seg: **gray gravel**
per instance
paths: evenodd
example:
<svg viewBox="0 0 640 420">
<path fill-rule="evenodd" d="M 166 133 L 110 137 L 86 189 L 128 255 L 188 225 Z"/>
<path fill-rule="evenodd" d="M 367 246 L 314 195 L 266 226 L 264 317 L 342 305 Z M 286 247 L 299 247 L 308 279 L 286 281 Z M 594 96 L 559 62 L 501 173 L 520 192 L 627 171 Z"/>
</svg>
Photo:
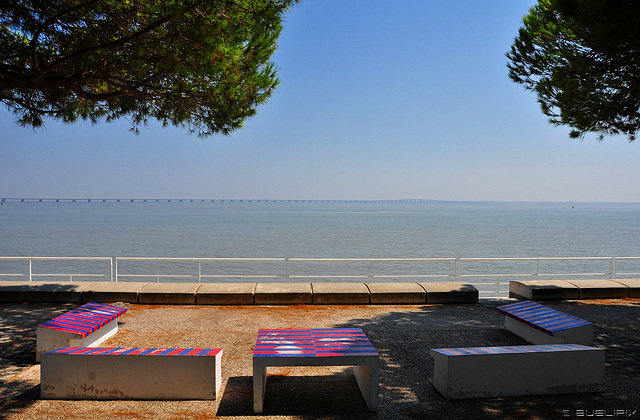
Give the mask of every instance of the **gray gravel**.
<svg viewBox="0 0 640 420">
<path fill-rule="evenodd" d="M 606 349 L 606 389 L 604 393 L 447 401 L 432 386 L 433 360 L 429 355 L 430 348 L 527 344 L 503 328 L 503 317 L 493 308 L 507 302 L 482 300 L 477 304 L 454 305 L 252 306 L 162 306 L 121 304 L 130 310 L 120 319 L 119 332 L 102 345 L 117 347 L 220 347 L 224 349 L 221 396 L 217 401 L 70 401 L 40 400 L 39 395 L 39 365 L 35 364 L 35 334 L 37 325 L 74 307 L 68 304 L 0 304 L 0 419 L 102 419 L 150 418 L 157 419 L 192 418 L 358 418 L 403 419 L 407 418 L 456 419 L 495 418 L 550 419 L 594 417 L 640 418 L 640 299 L 621 299 L 560 302 L 546 302 L 549 306 L 593 322 L 595 345 Z M 270 368 L 263 416 L 254 416 L 252 410 L 252 353 L 258 328 L 316 328 L 320 327 L 361 327 L 381 355 L 379 410 L 376 414 L 368 411 L 349 368 L 340 367 L 314 368 Z"/>
</svg>

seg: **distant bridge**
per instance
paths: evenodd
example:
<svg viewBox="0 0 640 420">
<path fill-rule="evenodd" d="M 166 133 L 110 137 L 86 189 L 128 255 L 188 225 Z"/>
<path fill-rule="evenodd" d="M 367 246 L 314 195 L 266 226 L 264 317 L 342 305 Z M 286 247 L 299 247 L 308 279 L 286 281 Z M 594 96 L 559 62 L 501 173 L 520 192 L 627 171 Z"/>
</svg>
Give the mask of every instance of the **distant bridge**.
<svg viewBox="0 0 640 420">
<path fill-rule="evenodd" d="M 8 202 L 132 202 L 177 202 L 181 203 L 186 202 L 197 203 L 195 202 L 208 203 L 232 203 L 230 202 L 247 203 L 343 203 L 347 204 L 364 203 L 397 204 L 422 204 L 443 203 L 446 201 L 425 199 L 405 199 L 383 200 L 306 200 L 284 199 L 234 199 L 230 198 L 222 199 L 170 199 L 164 198 L 160 199 L 138 198 L 108 198 L 104 199 L 94 198 L 63 198 L 3 197 L 0 200 L 1 203 Z"/>
</svg>

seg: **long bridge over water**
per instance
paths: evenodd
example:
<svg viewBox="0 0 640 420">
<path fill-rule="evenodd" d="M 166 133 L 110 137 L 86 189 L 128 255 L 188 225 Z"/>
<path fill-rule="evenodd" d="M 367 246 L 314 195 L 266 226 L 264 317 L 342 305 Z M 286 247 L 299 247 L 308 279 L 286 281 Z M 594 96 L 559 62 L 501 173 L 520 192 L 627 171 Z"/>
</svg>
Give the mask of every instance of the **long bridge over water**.
<svg viewBox="0 0 640 420">
<path fill-rule="evenodd" d="M 229 203 L 234 202 L 243 203 L 343 203 L 347 204 L 366 203 L 395 204 L 426 204 L 441 203 L 446 202 L 441 200 L 421 199 L 403 199 L 381 200 L 321 200 L 299 199 L 247 199 L 231 198 L 199 199 L 173 199 L 163 198 L 159 199 L 147 198 L 45 198 L 23 197 L 0 197 L 0 202 L 99 202 L 177 202 L 181 203 L 186 202 L 197 203 Z"/>
</svg>

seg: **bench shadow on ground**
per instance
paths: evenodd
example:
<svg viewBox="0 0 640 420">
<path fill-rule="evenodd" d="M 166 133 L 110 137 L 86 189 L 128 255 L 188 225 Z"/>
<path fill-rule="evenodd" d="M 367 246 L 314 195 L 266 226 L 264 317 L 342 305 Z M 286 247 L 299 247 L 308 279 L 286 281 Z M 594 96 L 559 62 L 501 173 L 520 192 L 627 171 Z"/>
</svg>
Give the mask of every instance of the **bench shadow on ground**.
<svg viewBox="0 0 640 420">
<path fill-rule="evenodd" d="M 292 416 L 309 416 L 317 418 L 336 418 L 343 417 L 356 418 L 361 417 L 366 418 L 371 416 L 361 395 L 356 382 L 349 368 L 340 368 L 340 372 L 330 375 L 311 376 L 270 374 L 266 391 L 263 415 Z M 246 416 L 253 415 L 253 394 L 252 377 L 247 376 L 229 378 L 217 412 L 217 416 Z"/>
<path fill-rule="evenodd" d="M 640 350 L 639 333 L 640 309 L 638 305 L 601 304 L 593 305 L 571 302 L 548 305 L 594 322 L 594 344 L 607 350 L 606 389 L 603 393 L 574 394 L 462 400 L 445 400 L 430 383 L 433 377 L 433 360 L 428 353 L 431 348 L 516 345 L 529 344 L 503 328 L 503 316 L 493 309 L 479 304 L 471 305 L 426 306 L 417 311 L 395 312 L 369 319 L 354 319 L 334 327 L 338 328 L 357 327 L 362 328 L 381 355 L 379 409 L 378 413 L 369 413 L 349 368 L 327 377 L 281 376 L 269 376 L 266 393 L 264 415 L 279 415 L 319 416 L 333 418 L 427 418 L 433 419 L 476 418 L 538 418 L 542 419 L 575 418 L 589 414 L 625 413 L 640 416 L 640 359 L 630 353 L 633 349 Z M 252 377 L 229 378 L 227 389 L 236 389 L 233 393 L 225 391 L 217 414 L 221 416 L 248 415 L 252 413 Z M 635 324 L 631 329 L 627 328 L 629 323 Z M 627 357 L 620 363 L 620 357 Z"/>
</svg>

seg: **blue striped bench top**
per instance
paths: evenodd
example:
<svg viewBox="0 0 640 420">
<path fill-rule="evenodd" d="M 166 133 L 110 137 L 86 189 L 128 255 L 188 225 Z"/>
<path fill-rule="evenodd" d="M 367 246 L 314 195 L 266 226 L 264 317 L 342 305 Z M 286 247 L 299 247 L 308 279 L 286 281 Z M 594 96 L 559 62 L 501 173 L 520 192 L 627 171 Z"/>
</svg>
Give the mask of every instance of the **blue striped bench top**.
<svg viewBox="0 0 640 420">
<path fill-rule="evenodd" d="M 378 353 L 361 328 L 329 328 L 327 329 L 263 329 L 259 330 L 253 357 L 285 357 L 302 356 L 311 357 L 344 356 L 378 356 Z"/>
<path fill-rule="evenodd" d="M 110 305 L 95 303 L 88 303 L 71 311 L 50 320 L 40 325 L 40 327 L 79 334 L 84 338 L 122 315 L 126 312 L 126 308 L 118 307 Z"/>
<path fill-rule="evenodd" d="M 498 307 L 497 310 L 503 314 L 550 335 L 557 331 L 592 324 L 589 322 L 581 319 L 531 301 L 523 301 Z"/>
<path fill-rule="evenodd" d="M 432 349 L 431 351 L 437 352 L 449 356 L 480 355 L 514 354 L 516 354 L 566 351 L 585 350 L 598 350 L 598 349 L 581 345 L 573 344 L 555 344 L 553 345 L 539 345 L 517 346 L 485 347 L 457 348 L 450 348 Z"/>
<path fill-rule="evenodd" d="M 157 356 L 215 356 L 220 353 L 223 349 L 201 348 L 118 348 L 96 347 L 66 347 L 50 351 L 44 354 L 69 354 L 92 355 L 127 355 L 134 356 L 138 355 Z"/>
</svg>

